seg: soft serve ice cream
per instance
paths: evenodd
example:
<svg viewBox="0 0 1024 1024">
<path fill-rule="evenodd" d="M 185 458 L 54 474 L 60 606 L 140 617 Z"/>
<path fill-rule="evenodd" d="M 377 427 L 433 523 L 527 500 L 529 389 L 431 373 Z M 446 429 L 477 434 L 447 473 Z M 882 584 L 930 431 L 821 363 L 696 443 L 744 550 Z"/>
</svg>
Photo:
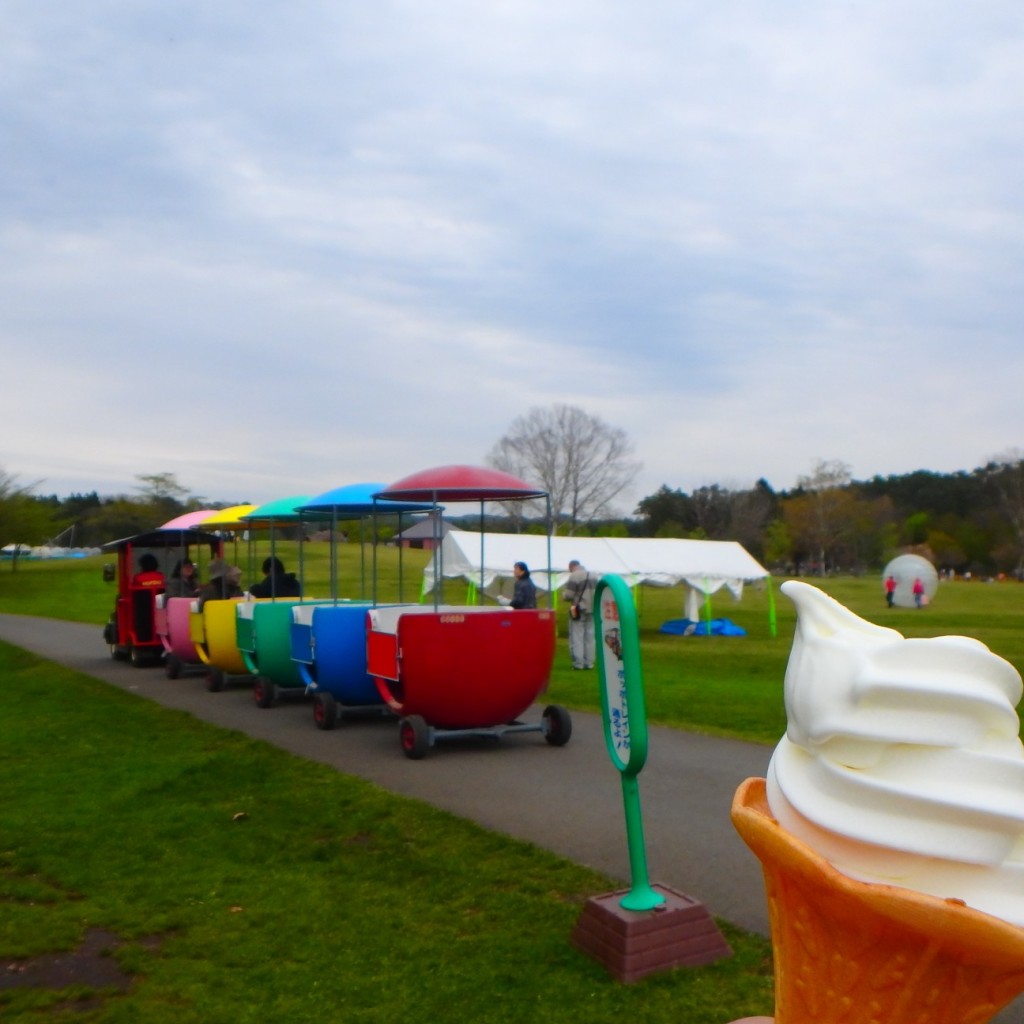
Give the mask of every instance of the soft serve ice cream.
<svg viewBox="0 0 1024 1024">
<path fill-rule="evenodd" d="M 862 881 L 898 885 L 939 897 L 960 899 L 975 908 L 1024 927 L 1024 755 L 1015 708 L 1022 695 L 1022 679 L 1014 667 L 976 640 L 957 636 L 907 640 L 898 631 L 866 622 L 814 587 L 790 580 L 780 588 L 797 605 L 798 621 L 784 685 L 788 730 L 773 754 L 767 777 L 767 798 L 773 817 L 847 875 Z"/>
</svg>

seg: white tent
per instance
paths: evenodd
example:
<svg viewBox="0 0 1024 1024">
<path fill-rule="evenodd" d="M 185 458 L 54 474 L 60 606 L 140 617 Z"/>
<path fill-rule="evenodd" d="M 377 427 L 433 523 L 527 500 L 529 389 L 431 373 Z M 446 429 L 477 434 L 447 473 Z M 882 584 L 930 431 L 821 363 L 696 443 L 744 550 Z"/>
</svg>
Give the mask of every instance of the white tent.
<svg viewBox="0 0 1024 1024">
<path fill-rule="evenodd" d="M 439 570 L 444 578 L 463 579 L 493 597 L 501 592 L 501 581 L 512 577 L 513 562 L 524 561 L 529 565 L 533 582 L 542 591 L 562 588 L 568 577 L 568 562 L 576 558 L 595 578 L 609 573 L 621 576 L 630 586 L 641 584 L 665 587 L 686 584 L 686 617 L 699 621 L 701 599 L 725 586 L 738 600 L 745 582 L 769 577 L 769 573 L 738 542 L 665 539 L 551 537 L 551 576 L 548 580 L 548 537 L 524 534 L 484 534 L 451 529 L 424 571 L 424 594 L 433 590 Z"/>
</svg>

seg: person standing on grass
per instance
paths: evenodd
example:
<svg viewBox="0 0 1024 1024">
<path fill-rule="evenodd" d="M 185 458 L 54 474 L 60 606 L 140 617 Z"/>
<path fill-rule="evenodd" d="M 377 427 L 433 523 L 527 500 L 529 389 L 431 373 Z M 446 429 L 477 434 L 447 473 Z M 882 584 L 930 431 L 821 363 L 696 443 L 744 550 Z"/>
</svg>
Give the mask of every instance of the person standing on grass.
<svg viewBox="0 0 1024 1024">
<path fill-rule="evenodd" d="M 887 606 L 891 608 L 894 607 L 894 597 L 897 586 L 897 582 L 894 576 L 890 575 L 885 582 L 885 589 Z"/>
<path fill-rule="evenodd" d="M 563 590 L 563 599 L 570 603 L 568 629 L 569 647 L 573 669 L 593 669 L 595 660 L 595 642 L 593 624 L 593 606 L 596 581 L 578 560 L 573 560 L 569 562 L 570 577 Z"/>
</svg>

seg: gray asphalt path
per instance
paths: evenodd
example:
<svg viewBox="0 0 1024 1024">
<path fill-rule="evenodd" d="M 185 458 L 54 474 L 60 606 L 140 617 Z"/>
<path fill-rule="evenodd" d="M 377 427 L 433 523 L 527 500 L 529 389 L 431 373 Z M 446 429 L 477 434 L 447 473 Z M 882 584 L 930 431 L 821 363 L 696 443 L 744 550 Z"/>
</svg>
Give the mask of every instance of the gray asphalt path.
<svg viewBox="0 0 1024 1024">
<path fill-rule="evenodd" d="M 498 742 L 478 739 L 437 744 L 423 761 L 410 761 L 401 753 L 394 720 L 347 721 L 330 732 L 316 729 L 308 701 L 288 700 L 271 709 L 258 709 L 247 686 L 211 694 L 197 675 L 169 681 L 160 667 L 139 669 L 110 659 L 98 626 L 0 613 L 0 639 L 103 680 L 119 688 L 219 726 L 230 728 L 477 822 L 486 827 L 532 843 L 600 871 L 626 885 L 631 877 L 619 777 L 607 756 L 599 715 L 573 712 L 573 737 L 567 746 L 553 749 L 537 734 L 508 735 Z M 735 832 L 728 815 L 733 793 L 744 778 L 765 775 L 771 752 L 770 747 L 700 736 L 670 729 L 650 729 L 648 763 L 639 778 L 649 877 L 703 902 L 711 913 L 762 935 L 770 934 L 760 865 Z M 994 1019 L 998 1024 L 1024 1024 L 1024 1000 L 1019 1000 Z M 540 721 L 540 706 L 522 715 L 524 721 Z"/>
</svg>

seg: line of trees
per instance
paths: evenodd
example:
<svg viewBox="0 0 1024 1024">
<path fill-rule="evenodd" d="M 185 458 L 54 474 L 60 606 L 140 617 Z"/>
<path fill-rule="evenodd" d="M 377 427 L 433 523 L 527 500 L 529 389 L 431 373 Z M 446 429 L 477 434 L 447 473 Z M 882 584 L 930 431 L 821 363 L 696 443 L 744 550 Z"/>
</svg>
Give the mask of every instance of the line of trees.
<svg viewBox="0 0 1024 1024">
<path fill-rule="evenodd" d="M 776 492 L 764 478 L 750 488 L 732 489 L 713 483 L 688 493 L 664 486 L 638 503 L 631 518 L 613 518 L 607 513 L 614 500 L 632 483 L 640 467 L 626 433 L 573 406 L 559 405 L 535 409 L 516 419 L 487 455 L 489 464 L 544 486 L 551 495 L 560 530 L 569 534 L 600 533 L 738 541 L 767 566 L 792 572 L 864 571 L 882 566 L 894 554 L 911 549 L 928 557 L 941 569 L 976 573 L 1024 574 L 1024 454 L 1014 449 L 974 471 L 943 474 L 926 471 L 854 481 L 849 466 L 839 460 L 818 460 L 792 491 Z M 513 518 L 511 528 L 523 528 Z"/>
<path fill-rule="evenodd" d="M 170 472 L 138 476 L 137 494 L 101 497 L 96 491 L 72 494 L 62 498 L 55 495 L 37 495 L 32 493 L 40 484 L 20 484 L 17 479 L 0 469 L 0 546 L 10 543 L 34 546 L 59 541 L 63 546 L 91 548 L 116 539 L 148 530 L 184 512 L 202 506 L 202 498 L 192 495 Z"/>
<path fill-rule="evenodd" d="M 751 489 L 729 490 L 712 484 L 687 494 L 664 486 L 636 507 L 646 535 L 738 540 L 767 566 L 793 572 L 867 571 L 878 568 L 900 551 L 913 551 L 931 559 L 938 568 L 959 573 L 1024 575 L 1024 455 L 1012 451 L 973 471 L 941 474 L 925 470 L 855 481 L 845 463 L 820 460 L 792 491 L 775 492 L 763 478 Z"/>
<path fill-rule="evenodd" d="M 879 569 L 895 554 L 911 550 L 930 558 L 938 568 L 959 573 L 1024 575 L 1024 452 L 1013 450 L 972 471 L 941 474 L 924 470 L 857 481 L 843 462 L 822 459 L 789 491 L 775 491 L 765 478 L 738 490 L 711 483 L 687 493 L 665 485 L 639 502 L 630 517 L 610 514 L 613 500 L 632 482 L 639 467 L 625 434 L 572 407 L 556 407 L 545 414 L 537 409 L 513 424 L 513 430 L 490 451 L 491 464 L 541 485 L 551 493 L 560 533 L 737 540 L 766 566 L 785 572 L 822 573 Z M 0 469 L 0 543 L 43 544 L 61 536 L 66 544 L 89 548 L 145 530 L 205 503 L 167 473 L 139 475 L 135 496 L 100 497 L 97 493 L 39 496 Z M 510 512 L 489 521 L 488 529 L 523 530 L 531 526 Z M 211 508 L 242 502 L 213 502 Z"/>
</svg>

